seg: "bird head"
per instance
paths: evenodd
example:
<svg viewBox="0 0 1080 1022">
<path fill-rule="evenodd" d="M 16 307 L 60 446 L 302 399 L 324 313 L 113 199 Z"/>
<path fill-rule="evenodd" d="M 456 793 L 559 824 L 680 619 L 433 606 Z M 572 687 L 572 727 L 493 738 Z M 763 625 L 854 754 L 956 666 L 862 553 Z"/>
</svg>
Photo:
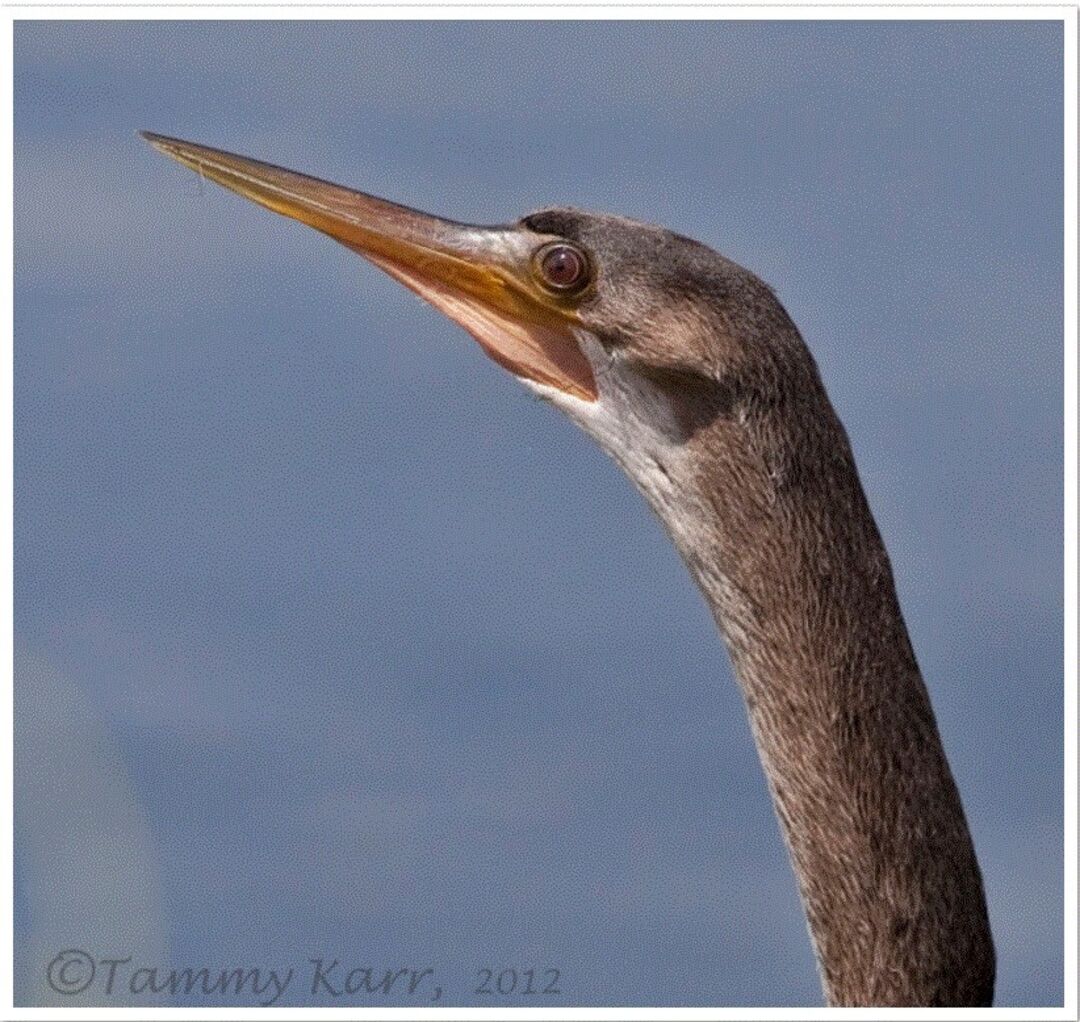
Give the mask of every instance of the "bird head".
<svg viewBox="0 0 1080 1022">
<path fill-rule="evenodd" d="M 793 326 L 769 289 L 751 273 L 699 243 L 662 228 L 617 217 L 563 208 L 538 211 L 508 226 L 472 226 L 435 217 L 350 189 L 245 157 L 148 132 L 143 136 L 157 149 L 206 177 L 272 210 L 316 228 L 374 263 L 465 328 L 489 355 L 539 395 L 562 409 L 605 446 L 640 484 L 640 452 L 682 441 L 729 406 L 741 385 L 751 386 L 783 371 L 784 360 L 800 362 L 803 347 Z"/>
</svg>

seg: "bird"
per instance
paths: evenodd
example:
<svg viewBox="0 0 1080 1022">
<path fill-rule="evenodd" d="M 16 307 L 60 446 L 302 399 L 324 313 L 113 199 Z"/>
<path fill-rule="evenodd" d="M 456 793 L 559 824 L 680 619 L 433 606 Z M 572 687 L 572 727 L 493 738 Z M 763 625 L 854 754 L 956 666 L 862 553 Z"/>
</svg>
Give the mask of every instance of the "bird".
<svg viewBox="0 0 1080 1022">
<path fill-rule="evenodd" d="M 712 613 L 744 697 L 752 733 L 800 893 L 826 1003 L 832 1006 L 986 1006 L 992 1004 L 996 963 L 983 882 L 966 817 L 900 607 L 889 558 L 861 484 L 848 437 L 828 397 L 813 354 L 773 290 L 756 275 L 705 245 L 661 227 L 569 207 L 547 208 L 501 226 L 477 226 L 451 221 L 271 164 L 172 137 L 142 132 L 154 149 L 260 205 L 319 230 L 382 269 L 465 329 L 497 364 L 583 429 L 621 467 L 663 525 Z"/>
</svg>

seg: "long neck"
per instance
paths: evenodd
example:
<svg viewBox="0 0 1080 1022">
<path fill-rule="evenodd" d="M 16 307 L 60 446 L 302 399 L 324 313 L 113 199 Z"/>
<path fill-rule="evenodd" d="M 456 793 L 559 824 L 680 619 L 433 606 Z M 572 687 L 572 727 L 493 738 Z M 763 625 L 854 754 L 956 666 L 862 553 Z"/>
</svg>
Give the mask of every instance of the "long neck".
<svg viewBox="0 0 1080 1022">
<path fill-rule="evenodd" d="M 848 442 L 815 372 L 783 404 L 749 401 L 695 425 L 684 439 L 654 457 L 655 470 L 626 465 L 664 522 L 709 603 L 730 650 L 774 803 L 798 878 L 828 1001 L 837 1005 L 990 1005 L 996 966 L 981 877 L 959 797 L 897 601 L 890 564 L 861 487 Z"/>
</svg>

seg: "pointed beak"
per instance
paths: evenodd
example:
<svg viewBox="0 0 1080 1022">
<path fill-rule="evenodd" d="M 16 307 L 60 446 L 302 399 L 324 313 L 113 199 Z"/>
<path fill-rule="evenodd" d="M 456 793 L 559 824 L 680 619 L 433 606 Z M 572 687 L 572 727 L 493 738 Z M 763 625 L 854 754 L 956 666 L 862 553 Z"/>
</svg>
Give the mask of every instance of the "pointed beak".
<svg viewBox="0 0 1080 1022">
<path fill-rule="evenodd" d="M 586 401 L 596 400 L 597 390 L 592 371 L 575 338 L 574 327 L 579 322 L 574 307 L 545 292 L 536 281 L 532 265 L 533 253 L 552 238 L 515 227 L 479 227 L 454 223 L 353 190 L 241 156 L 144 131 L 140 133 L 152 146 L 203 176 L 278 213 L 300 221 L 332 237 L 386 271 L 469 331 L 493 359 L 520 377 L 553 387 Z"/>
</svg>

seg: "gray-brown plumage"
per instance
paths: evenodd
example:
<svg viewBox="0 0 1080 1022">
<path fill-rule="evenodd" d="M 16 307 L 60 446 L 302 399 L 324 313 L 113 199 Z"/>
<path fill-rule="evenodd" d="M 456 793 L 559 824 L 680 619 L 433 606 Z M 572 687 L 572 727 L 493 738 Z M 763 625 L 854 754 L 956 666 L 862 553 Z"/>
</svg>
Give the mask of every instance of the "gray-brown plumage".
<svg viewBox="0 0 1080 1022">
<path fill-rule="evenodd" d="M 988 1005 L 992 1002 L 995 960 L 979 870 L 959 797 L 900 610 L 887 554 L 864 496 L 845 432 L 829 402 L 811 354 L 778 300 L 758 278 L 703 246 L 655 228 L 563 210 L 527 218 L 529 228 L 566 237 L 594 253 L 610 283 L 582 305 L 581 315 L 589 331 L 666 395 L 676 415 L 672 447 L 686 466 L 674 505 L 647 492 L 711 607 L 728 646 L 748 707 L 754 734 L 799 882 L 829 1001 L 839 1005 Z M 673 474 L 659 457 L 656 472 Z"/>
<path fill-rule="evenodd" d="M 623 467 L 661 519 L 710 606 L 730 652 L 799 884 L 829 1003 L 839 1005 L 979 1006 L 992 1002 L 995 962 L 981 878 L 961 804 L 896 597 L 890 564 L 862 490 L 846 435 L 830 404 L 811 354 L 778 300 L 757 277 L 700 244 L 653 226 L 572 210 L 549 210 L 497 229 L 458 225 L 269 165 L 177 140 L 148 135 L 152 144 L 195 170 L 275 210 L 313 225 L 373 261 L 469 329 L 490 355 L 588 431 Z"/>
</svg>

